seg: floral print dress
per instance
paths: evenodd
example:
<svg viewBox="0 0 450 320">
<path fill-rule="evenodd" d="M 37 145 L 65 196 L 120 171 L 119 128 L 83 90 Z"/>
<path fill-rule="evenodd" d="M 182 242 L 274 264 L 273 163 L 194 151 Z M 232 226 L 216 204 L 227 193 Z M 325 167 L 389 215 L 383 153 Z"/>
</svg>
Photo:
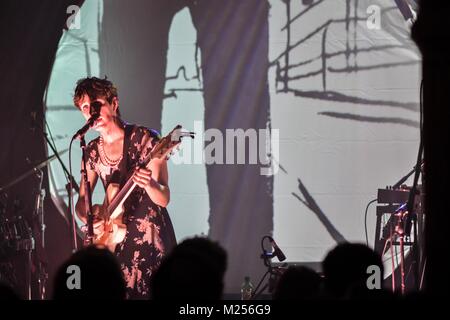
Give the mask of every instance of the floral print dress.
<svg viewBox="0 0 450 320">
<path fill-rule="evenodd" d="M 115 251 L 126 282 L 128 299 L 149 299 L 149 280 L 160 264 L 162 259 L 176 243 L 175 233 L 167 210 L 154 204 L 144 189 L 137 186 L 125 202 L 124 207 L 123 222 L 128 226 L 124 241 L 117 245 Z M 99 152 L 99 138 L 93 140 L 87 145 L 88 159 L 88 166 L 97 173 L 106 189 L 111 182 L 122 184 L 125 182 L 131 169 L 136 166 L 139 161 L 145 158 L 154 146 L 158 139 L 158 135 L 155 131 L 139 126 L 132 126 L 127 129 L 129 138 L 128 146 L 124 141 L 124 154 L 126 154 L 118 164 L 113 166 L 107 164 Z"/>
</svg>

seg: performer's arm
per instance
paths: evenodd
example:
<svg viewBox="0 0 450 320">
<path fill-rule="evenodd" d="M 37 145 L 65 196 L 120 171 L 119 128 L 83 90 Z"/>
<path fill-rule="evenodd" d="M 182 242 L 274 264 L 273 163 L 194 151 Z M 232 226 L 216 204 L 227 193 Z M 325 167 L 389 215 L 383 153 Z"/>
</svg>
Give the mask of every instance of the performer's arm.
<svg viewBox="0 0 450 320">
<path fill-rule="evenodd" d="M 166 207 L 170 200 L 170 190 L 168 186 L 168 173 L 167 164 L 166 160 L 161 160 L 156 158 L 151 161 L 149 170 L 145 169 L 139 169 L 134 176 L 134 180 L 137 184 L 139 186 L 145 189 L 151 200 L 156 204 L 162 207 Z"/>
</svg>

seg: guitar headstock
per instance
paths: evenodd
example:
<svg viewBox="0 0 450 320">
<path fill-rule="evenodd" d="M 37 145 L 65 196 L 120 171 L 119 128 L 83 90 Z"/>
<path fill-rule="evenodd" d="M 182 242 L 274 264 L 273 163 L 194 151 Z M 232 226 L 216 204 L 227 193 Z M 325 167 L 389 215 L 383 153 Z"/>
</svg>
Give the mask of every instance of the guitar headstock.
<svg viewBox="0 0 450 320">
<path fill-rule="evenodd" d="M 151 159 L 155 158 L 164 159 L 168 159 L 173 152 L 174 149 L 178 147 L 181 143 L 183 138 L 187 137 L 194 138 L 195 133 L 193 132 L 183 131 L 182 125 L 178 125 L 168 134 L 160 139 L 154 147 L 151 153 Z"/>
</svg>

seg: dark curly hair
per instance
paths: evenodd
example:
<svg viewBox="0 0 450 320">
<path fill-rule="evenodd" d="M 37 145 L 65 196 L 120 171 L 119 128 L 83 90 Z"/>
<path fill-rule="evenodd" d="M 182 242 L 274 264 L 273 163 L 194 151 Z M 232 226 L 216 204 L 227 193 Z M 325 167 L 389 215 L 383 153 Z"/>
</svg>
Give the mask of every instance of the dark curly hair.
<svg viewBox="0 0 450 320">
<path fill-rule="evenodd" d="M 118 98 L 117 89 L 111 81 L 107 80 L 106 76 L 102 79 L 95 77 L 89 77 L 78 80 L 73 99 L 74 105 L 80 109 L 79 103 L 84 95 L 89 95 L 90 100 L 94 100 L 100 97 L 104 97 L 111 104 L 113 100 L 113 98 Z M 117 112 L 120 117 L 119 108 Z"/>
</svg>

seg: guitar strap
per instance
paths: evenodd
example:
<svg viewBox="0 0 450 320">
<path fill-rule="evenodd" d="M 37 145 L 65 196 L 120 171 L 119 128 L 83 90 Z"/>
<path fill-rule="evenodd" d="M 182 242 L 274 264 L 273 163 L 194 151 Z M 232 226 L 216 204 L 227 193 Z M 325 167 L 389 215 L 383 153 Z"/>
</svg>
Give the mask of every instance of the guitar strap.
<svg viewBox="0 0 450 320">
<path fill-rule="evenodd" d="M 124 133 L 123 156 L 123 160 L 120 165 L 119 169 L 121 173 L 120 188 L 121 189 L 129 178 L 131 168 L 129 159 L 128 154 L 129 156 L 129 149 L 131 145 L 131 135 L 135 126 L 125 123 L 124 128 Z M 155 142 L 160 140 L 162 138 L 157 130 L 149 129 L 150 136 L 154 139 Z M 161 209 L 166 210 L 166 209 L 159 206 L 155 204 L 156 207 L 159 213 Z"/>
<path fill-rule="evenodd" d="M 157 143 L 162 138 L 160 134 L 157 130 L 151 129 L 149 129 L 150 136 L 152 137 L 154 141 L 153 144 Z M 160 215 L 164 212 L 166 212 L 166 214 L 168 214 L 167 209 L 164 207 L 162 207 L 153 203 L 155 206 L 157 210 Z M 173 230 L 173 229 L 174 228 L 170 229 Z"/>
<path fill-rule="evenodd" d="M 125 123 L 124 126 L 124 136 L 123 153 L 123 157 L 124 161 L 121 162 L 119 169 L 122 174 L 120 186 L 123 187 L 129 175 L 131 168 L 128 155 L 129 155 L 129 150 L 131 143 L 131 135 L 135 126 Z M 150 136 L 157 141 L 161 139 L 161 137 L 158 131 L 150 129 Z"/>
<path fill-rule="evenodd" d="M 122 174 L 120 186 L 122 188 L 126 181 L 130 170 L 129 160 L 128 157 L 130 145 L 130 139 L 132 131 L 134 126 L 129 124 L 125 123 L 124 128 L 124 133 L 123 154 L 123 160 L 125 161 L 122 161 L 119 169 Z"/>
</svg>

